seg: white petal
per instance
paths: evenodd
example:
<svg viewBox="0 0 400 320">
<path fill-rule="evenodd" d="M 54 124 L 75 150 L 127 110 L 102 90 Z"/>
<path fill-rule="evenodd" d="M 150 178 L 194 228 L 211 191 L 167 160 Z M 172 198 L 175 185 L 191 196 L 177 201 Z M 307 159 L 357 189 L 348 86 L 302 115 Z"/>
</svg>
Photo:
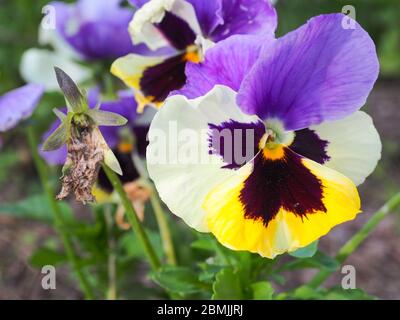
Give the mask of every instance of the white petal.
<svg viewBox="0 0 400 320">
<path fill-rule="evenodd" d="M 362 184 L 367 176 L 373 172 L 381 156 L 382 144 L 378 133 L 373 124 L 371 117 L 362 111 L 358 111 L 346 118 L 338 121 L 326 122 L 320 125 L 309 127 L 314 130 L 320 138 L 329 142 L 327 149 L 327 153 L 330 158 L 324 165 L 340 172 L 353 180 L 356 185 Z"/>
<path fill-rule="evenodd" d="M 144 5 L 135 13 L 134 17 L 129 26 L 129 30 L 134 44 L 145 43 L 150 49 L 155 50 L 164 47 L 169 46 L 168 42 L 153 24 L 161 22 L 164 17 L 166 10 L 185 20 L 196 34 L 201 34 L 201 30 L 193 6 L 189 3 L 183 0 L 151 0 Z"/>
<path fill-rule="evenodd" d="M 248 123 L 258 121 L 257 117 L 247 115 L 242 113 L 236 104 L 236 93 L 228 87 L 222 86 L 216 86 L 205 96 L 192 100 L 180 95 L 173 96 L 167 99 L 164 105 L 155 116 L 150 127 L 149 136 L 149 144 L 146 157 L 149 174 L 155 185 L 162 199 L 173 213 L 180 217 L 190 226 L 202 232 L 207 232 L 208 230 L 205 220 L 205 214 L 202 208 L 203 201 L 208 193 L 212 188 L 232 175 L 236 174 L 235 170 L 221 168 L 224 164 L 219 156 L 209 155 L 209 124 L 219 124 L 231 120 Z M 196 142 L 189 144 L 184 139 L 192 136 L 197 138 Z"/>
<path fill-rule="evenodd" d="M 56 66 L 64 70 L 78 84 L 90 79 L 91 75 L 90 69 L 83 66 L 62 55 L 52 51 L 33 48 L 28 50 L 23 54 L 20 66 L 20 73 L 22 77 L 26 82 L 44 85 L 47 91 L 57 91 L 59 88 L 55 75 L 54 68 Z"/>
<path fill-rule="evenodd" d="M 48 45 L 52 46 L 58 54 L 65 56 L 66 58 L 77 59 L 82 59 L 78 52 L 73 49 L 59 34 L 59 32 L 55 29 L 43 28 L 41 25 L 39 28 L 39 44 L 43 46 Z"/>
</svg>

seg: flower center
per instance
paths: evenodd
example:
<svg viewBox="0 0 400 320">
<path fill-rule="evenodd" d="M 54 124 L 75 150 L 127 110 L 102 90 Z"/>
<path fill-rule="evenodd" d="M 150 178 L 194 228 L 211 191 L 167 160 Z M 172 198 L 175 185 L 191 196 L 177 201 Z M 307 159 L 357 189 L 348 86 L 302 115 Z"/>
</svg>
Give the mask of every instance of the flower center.
<svg viewBox="0 0 400 320">
<path fill-rule="evenodd" d="M 201 47 L 195 44 L 194 44 L 187 47 L 185 57 L 184 55 L 184 60 L 195 63 L 199 63 L 203 60 L 203 56 L 202 49 Z"/>
<path fill-rule="evenodd" d="M 267 158 L 274 159 L 280 159 L 283 155 L 283 147 L 291 145 L 294 139 L 295 135 L 294 131 L 286 131 L 283 126 L 282 122 L 276 119 L 269 119 L 265 121 L 266 132 L 259 142 L 259 149 L 263 150 L 264 154 Z"/>
<path fill-rule="evenodd" d="M 214 42 L 208 39 L 207 39 L 200 35 L 198 35 L 194 43 L 195 44 L 189 45 L 186 49 L 186 53 L 184 57 L 186 61 L 192 62 L 195 63 L 199 63 L 203 61 L 206 51 L 214 46 L 215 44 Z"/>
</svg>

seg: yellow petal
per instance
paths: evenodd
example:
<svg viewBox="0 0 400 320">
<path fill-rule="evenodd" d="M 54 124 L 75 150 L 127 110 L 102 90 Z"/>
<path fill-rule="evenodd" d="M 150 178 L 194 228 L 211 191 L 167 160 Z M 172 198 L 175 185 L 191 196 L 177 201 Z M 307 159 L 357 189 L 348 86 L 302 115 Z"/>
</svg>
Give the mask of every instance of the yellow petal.
<svg viewBox="0 0 400 320">
<path fill-rule="evenodd" d="M 305 218 L 295 214 L 281 207 L 275 217 L 265 226 L 262 220 L 258 219 L 245 218 L 245 208 L 240 199 L 240 194 L 246 180 L 253 173 L 253 164 L 248 164 L 240 169 L 235 176 L 214 188 L 207 196 L 203 204 L 204 209 L 207 215 L 206 219 L 209 229 L 223 245 L 235 250 L 244 250 L 257 253 L 264 257 L 273 258 L 279 254 L 294 251 L 311 243 L 329 232 L 331 228 L 339 224 L 353 219 L 360 211 L 360 199 L 356 188 L 353 182 L 343 175 L 335 171 L 308 159 L 300 158 L 303 165 L 322 182 L 322 201 L 327 211 L 317 211 L 307 214 Z M 261 189 L 255 197 L 259 196 L 261 201 L 263 194 Z"/>
</svg>

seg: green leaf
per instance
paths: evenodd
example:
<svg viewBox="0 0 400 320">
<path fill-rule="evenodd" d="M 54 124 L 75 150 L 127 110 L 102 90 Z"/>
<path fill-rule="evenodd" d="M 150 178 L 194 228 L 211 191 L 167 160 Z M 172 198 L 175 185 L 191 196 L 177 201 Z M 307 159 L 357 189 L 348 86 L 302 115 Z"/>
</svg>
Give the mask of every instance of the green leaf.
<svg viewBox="0 0 400 320">
<path fill-rule="evenodd" d="M 215 275 L 223 268 L 223 266 L 212 264 L 208 264 L 210 263 L 202 262 L 204 263 L 199 263 L 199 267 L 200 267 L 202 271 L 201 272 L 199 275 L 199 279 L 200 281 L 209 282 L 211 281 L 212 283 L 215 279 Z"/>
<path fill-rule="evenodd" d="M 270 276 L 271 279 L 278 284 L 283 286 L 286 282 L 286 280 L 284 276 L 276 273 L 272 273 Z"/>
<path fill-rule="evenodd" d="M 126 118 L 116 113 L 105 111 L 98 110 L 94 109 L 89 109 L 85 112 L 97 125 L 102 126 L 121 126 L 125 125 L 128 121 Z"/>
<path fill-rule="evenodd" d="M 87 106 L 84 97 L 79 89 L 72 79 L 67 75 L 64 71 L 57 67 L 54 68 L 59 86 L 63 93 L 67 102 L 67 106 L 69 110 L 75 113 L 79 113 L 85 111 Z"/>
<path fill-rule="evenodd" d="M 256 300 L 272 300 L 274 292 L 274 290 L 272 286 L 269 282 L 265 281 L 260 281 L 262 282 L 257 282 L 252 284 L 251 286 L 253 293 L 253 299 Z"/>
<path fill-rule="evenodd" d="M 6 214 L 15 217 L 27 219 L 32 219 L 52 223 L 53 219 L 52 209 L 49 203 L 48 198 L 44 195 L 35 195 L 15 203 L 4 203 L 0 204 L 0 214 Z M 64 202 L 59 202 L 60 208 L 61 206 L 61 211 L 66 221 L 72 221 L 72 213 L 70 207 Z"/>
<path fill-rule="evenodd" d="M 53 112 L 59 119 L 59 120 L 63 122 L 67 117 L 68 116 L 59 110 L 55 108 L 54 107 Z"/>
<path fill-rule="evenodd" d="M 123 176 L 122 175 L 122 170 L 118 160 L 112 150 L 108 148 L 104 153 L 104 163 L 113 171 L 119 175 Z"/>
<path fill-rule="evenodd" d="M 312 299 L 313 300 L 372 300 L 376 299 L 376 297 L 369 295 L 360 289 L 348 289 L 346 290 L 340 287 L 335 287 L 327 289 L 324 288 L 318 289 L 311 288 L 305 285 L 298 288 L 292 293 L 288 294 L 289 298 L 295 299 L 308 300 Z"/>
<path fill-rule="evenodd" d="M 291 256 L 299 258 L 306 258 L 313 257 L 316 253 L 318 249 L 318 245 L 319 241 L 317 240 L 305 247 L 299 249 L 293 252 L 289 253 Z"/>
<path fill-rule="evenodd" d="M 289 293 L 289 297 L 291 298 L 305 300 L 312 300 L 323 299 L 323 295 L 319 290 L 303 285 L 305 286 L 301 286 L 296 289 L 295 289 L 293 293 Z"/>
<path fill-rule="evenodd" d="M 52 249 L 46 248 L 40 248 L 34 253 L 30 256 L 29 261 L 32 266 L 37 268 L 41 268 L 46 265 L 50 265 L 54 266 L 58 265 L 67 261 L 67 258 L 65 254 L 59 252 Z"/>
<path fill-rule="evenodd" d="M 334 287 L 327 290 L 324 290 L 324 299 L 327 300 L 376 300 L 377 298 L 373 296 L 368 294 L 362 290 L 360 289 L 344 289 L 340 287 Z"/>
<path fill-rule="evenodd" d="M 43 144 L 42 149 L 44 151 L 51 151 L 56 150 L 63 146 L 63 145 L 67 143 L 69 136 L 69 130 L 70 126 L 68 121 L 65 121 L 61 123 L 61 124 L 46 140 Z"/>
<path fill-rule="evenodd" d="M 184 294 L 189 294 L 198 292 L 205 288 L 205 284 L 198 280 L 197 273 L 193 270 L 189 268 L 185 267 L 164 267 L 159 271 L 153 274 L 152 279 L 158 284 L 165 289 L 175 293 Z"/>
<path fill-rule="evenodd" d="M 2 184 L 6 182 L 9 178 L 9 173 L 13 171 L 10 170 L 13 170 L 14 166 L 17 166 L 20 160 L 18 155 L 17 152 L 13 151 L 10 150 L 10 151 L 2 149 L 0 152 L 0 184 Z"/>
<path fill-rule="evenodd" d="M 138 238 L 133 232 L 129 232 L 122 237 L 120 241 L 121 248 L 125 251 L 128 257 L 133 258 L 145 258 L 146 255 Z M 154 249 L 155 249 L 157 256 L 161 258 L 163 255 L 163 250 L 162 241 L 159 233 L 146 228 L 145 230 Z"/>
<path fill-rule="evenodd" d="M 316 254 L 313 257 L 309 258 L 298 259 L 294 261 L 288 263 L 284 265 L 280 268 L 280 271 L 291 270 L 295 270 L 299 269 L 310 268 L 323 269 L 329 271 L 335 271 L 340 267 L 340 263 L 334 258 L 327 255 L 321 251 L 318 250 Z"/>
<path fill-rule="evenodd" d="M 200 238 L 202 239 L 198 239 L 192 242 L 191 245 L 192 248 L 206 251 L 210 251 L 214 252 L 215 250 L 215 246 L 213 240 L 209 238 Z"/>
<path fill-rule="evenodd" d="M 238 273 L 231 268 L 222 269 L 216 276 L 216 279 L 213 285 L 213 292 L 212 299 L 219 300 L 239 300 L 244 298 L 244 296 Z"/>
</svg>

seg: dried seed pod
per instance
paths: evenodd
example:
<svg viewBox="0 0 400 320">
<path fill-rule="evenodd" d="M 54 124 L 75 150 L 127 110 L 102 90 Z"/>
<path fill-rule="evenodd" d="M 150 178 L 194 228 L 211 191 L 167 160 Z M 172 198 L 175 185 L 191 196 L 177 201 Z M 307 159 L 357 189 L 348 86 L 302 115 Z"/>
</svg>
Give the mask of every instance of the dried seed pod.
<svg viewBox="0 0 400 320">
<path fill-rule="evenodd" d="M 70 193 L 74 193 L 77 200 L 83 203 L 92 202 L 96 200 L 92 193 L 92 188 L 97 179 L 100 167 L 103 163 L 122 176 L 122 171 L 118 161 L 104 139 L 98 127 L 99 125 L 108 126 L 118 126 L 126 124 L 127 120 L 123 117 L 117 114 L 96 109 L 89 109 L 85 97 L 70 77 L 59 68 L 55 68 L 57 79 L 61 89 L 65 96 L 68 108 L 68 114 L 66 115 L 57 110 L 53 110 L 57 116 L 61 121 L 61 125 L 55 130 L 43 144 L 43 150 L 46 151 L 56 150 L 66 143 L 68 152 L 66 162 L 63 168 L 62 183 L 62 188 L 57 198 L 61 200 L 67 197 Z"/>
</svg>

